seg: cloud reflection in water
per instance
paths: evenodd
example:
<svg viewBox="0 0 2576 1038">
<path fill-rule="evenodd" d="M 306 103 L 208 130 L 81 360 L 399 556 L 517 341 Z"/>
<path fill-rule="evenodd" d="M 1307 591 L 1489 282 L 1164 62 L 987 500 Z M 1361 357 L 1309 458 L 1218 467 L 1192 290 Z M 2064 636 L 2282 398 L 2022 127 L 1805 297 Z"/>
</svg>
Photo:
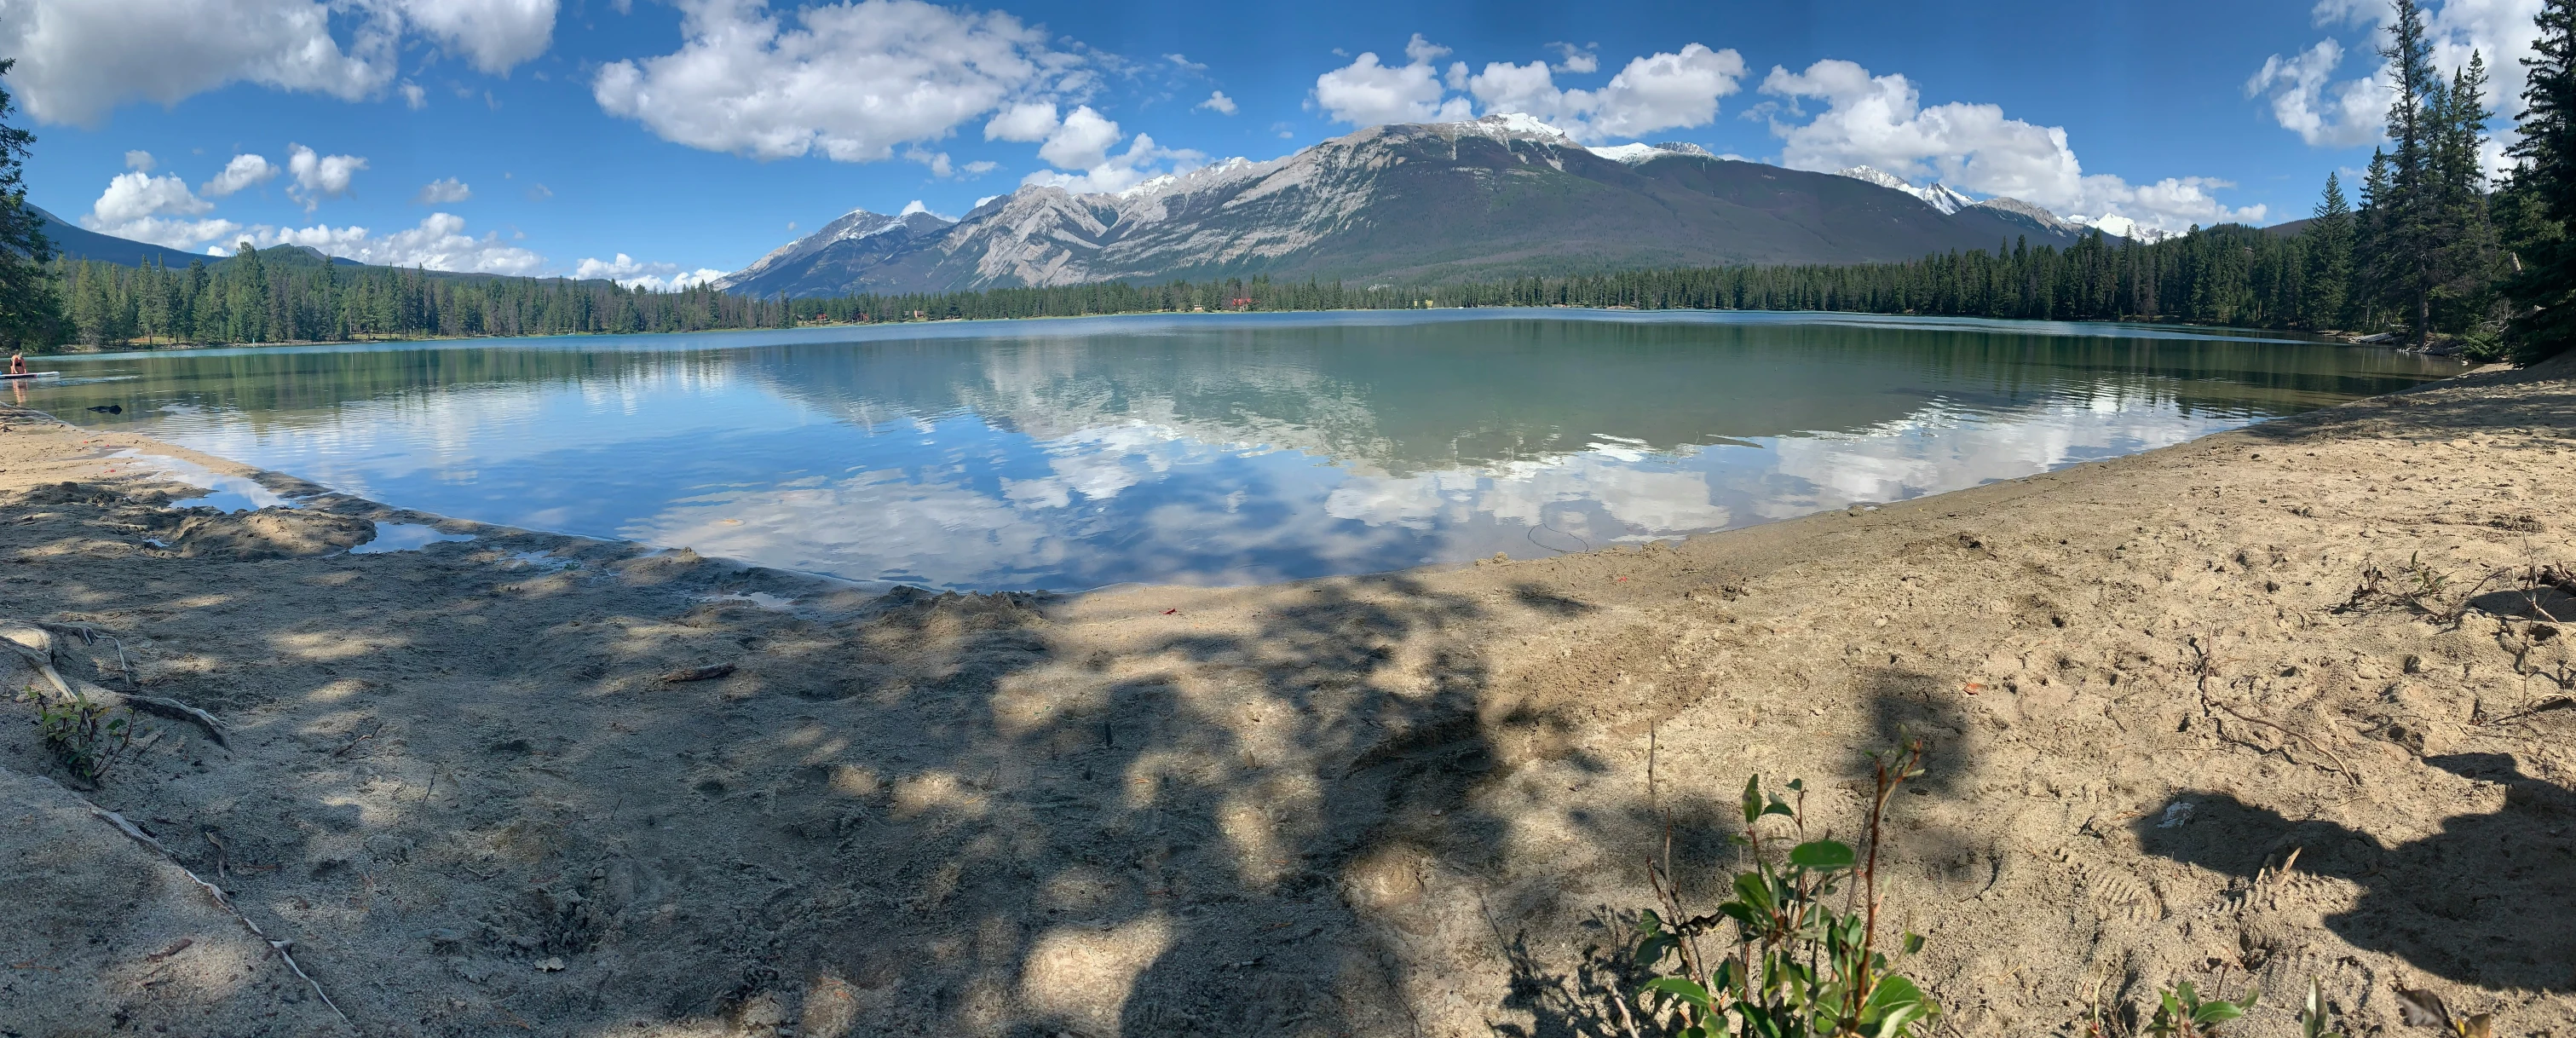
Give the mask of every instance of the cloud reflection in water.
<svg viewBox="0 0 2576 1038">
<path fill-rule="evenodd" d="M 1672 537 L 1834 508 L 1915 497 L 2183 441 L 2209 432 L 2449 374 L 2455 367 L 2374 351 L 2298 343 L 2192 339 L 2102 326 L 2032 329 L 1977 322 L 1793 322 L 1773 318 L 1510 314 L 1478 320 L 1316 316 L 990 326 L 988 335 L 905 338 L 874 329 L 854 342 L 810 338 L 749 345 L 718 336 L 102 358 L 93 363 L 136 375 L 116 385 L 141 432 L 407 507 L 479 520 L 636 540 L 787 569 L 963 589 L 1092 587 L 1121 582 L 1244 583 Z"/>
</svg>

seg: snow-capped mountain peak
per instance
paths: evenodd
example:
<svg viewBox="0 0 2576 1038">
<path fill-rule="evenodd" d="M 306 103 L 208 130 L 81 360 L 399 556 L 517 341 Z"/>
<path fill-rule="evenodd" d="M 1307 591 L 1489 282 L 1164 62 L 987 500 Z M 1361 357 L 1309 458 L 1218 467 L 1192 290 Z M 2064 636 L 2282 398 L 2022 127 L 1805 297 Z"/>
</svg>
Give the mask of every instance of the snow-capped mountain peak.
<svg viewBox="0 0 2576 1038">
<path fill-rule="evenodd" d="M 1894 174 L 1864 165 L 1837 170 L 1835 174 L 1899 191 L 1918 198 L 1945 215 L 1954 215 L 1960 210 L 1977 203 L 1975 199 L 1944 184 L 1938 183 L 1923 187 L 1917 187 Z"/>
</svg>

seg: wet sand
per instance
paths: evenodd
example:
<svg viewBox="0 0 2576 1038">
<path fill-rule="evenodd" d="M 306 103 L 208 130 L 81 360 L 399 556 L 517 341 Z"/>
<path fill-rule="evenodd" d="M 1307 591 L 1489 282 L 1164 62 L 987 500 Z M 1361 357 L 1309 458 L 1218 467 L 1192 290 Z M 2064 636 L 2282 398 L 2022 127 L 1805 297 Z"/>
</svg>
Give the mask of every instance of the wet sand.
<svg viewBox="0 0 2576 1038">
<path fill-rule="evenodd" d="M 1670 822 L 1688 890 L 1708 908 L 1734 859 L 1727 805 L 1748 774 L 1811 780 L 1818 819 L 1849 832 L 1866 752 L 1908 731 L 1932 740 L 1931 773 L 1895 810 L 1886 910 L 1930 944 L 1912 964 L 1961 1034 L 2066 1033 L 2098 994 L 2110 1013 L 2220 971 L 2278 994 L 2243 1033 L 2290 1035 L 2290 995 L 2315 976 L 2358 1028 L 2398 1028 L 2389 985 L 2428 986 L 2511 1034 L 2576 1035 L 2576 710 L 2553 706 L 2576 689 L 2562 619 L 2576 619 L 2576 517 L 2576 368 L 2483 373 L 2156 451 L 1861 513 L 1832 513 L 1650 548 L 1238 589 L 1136 588 L 1074 597 L 863 594 L 786 573 L 397 511 L 178 449 L 13 412 L 0 423 L 0 615 L 49 624 L 65 680 L 197 706 L 220 718 L 225 746 L 192 722 L 138 714 L 146 742 L 87 790 L 39 743 L 30 703 L 0 710 L 0 1023 L 25 1034 L 708 1035 L 1617 1035 L 1633 914 L 1652 903 L 1642 868 Z M 194 493 L 111 456 L 134 447 L 257 479 L 303 506 L 226 516 L 166 507 Z M 476 536 L 410 551 L 346 554 L 395 521 Z M 214 883 L 312 978 L 295 975 L 180 869 Z M 120 834 L 82 800 L 128 819 L 169 855 Z"/>
</svg>

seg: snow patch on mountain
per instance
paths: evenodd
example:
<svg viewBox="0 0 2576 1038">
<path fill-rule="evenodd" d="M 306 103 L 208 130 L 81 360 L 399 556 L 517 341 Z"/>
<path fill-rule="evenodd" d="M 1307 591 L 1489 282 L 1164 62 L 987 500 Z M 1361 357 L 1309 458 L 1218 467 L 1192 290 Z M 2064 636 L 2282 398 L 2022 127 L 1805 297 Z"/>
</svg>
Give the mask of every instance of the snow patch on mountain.
<svg viewBox="0 0 2576 1038">
<path fill-rule="evenodd" d="M 1465 132 L 1477 133 L 1502 139 L 1536 139 L 1572 144 L 1575 140 L 1567 131 L 1528 114 L 1514 112 L 1491 114 L 1475 120 L 1430 125 Z"/>
<path fill-rule="evenodd" d="M 1701 146 L 1685 142 L 1665 142 L 1654 144 L 1634 143 L 1603 147 L 1591 147 L 1586 150 L 1599 157 L 1635 166 L 1662 156 L 1677 156 L 1707 158 L 1717 157 Z"/>
<path fill-rule="evenodd" d="M 1856 166 L 1834 171 L 1838 175 L 1859 180 L 1905 193 L 1923 201 L 1945 215 L 1954 215 L 1963 208 L 1976 204 L 1975 199 L 1944 184 L 1938 183 L 1923 187 L 1918 187 L 1891 173 L 1867 166 Z"/>
<path fill-rule="evenodd" d="M 2114 214 L 2106 214 L 2099 217 L 2072 216 L 2068 219 L 2075 225 L 2097 229 L 2106 234 L 2129 239 L 2142 243 L 2155 243 L 2169 238 L 2180 237 L 2184 232 L 2165 230 L 2141 224 L 2125 216 Z"/>
<path fill-rule="evenodd" d="M 2049 229 L 2073 233 L 2080 230 L 2080 225 L 2070 222 L 2039 206 L 2009 197 L 1998 197 L 1974 204 L 1982 207 L 2016 215 L 2036 222 Z"/>
</svg>

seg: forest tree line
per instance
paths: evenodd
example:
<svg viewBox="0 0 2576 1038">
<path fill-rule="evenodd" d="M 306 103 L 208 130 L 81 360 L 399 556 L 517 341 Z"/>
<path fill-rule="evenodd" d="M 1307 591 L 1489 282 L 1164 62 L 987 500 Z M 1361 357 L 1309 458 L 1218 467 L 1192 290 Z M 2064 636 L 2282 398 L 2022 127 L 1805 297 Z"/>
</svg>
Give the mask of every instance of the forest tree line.
<svg viewBox="0 0 2576 1038">
<path fill-rule="evenodd" d="M 64 304 L 72 340 L 83 345 L 248 344 L 406 338 L 672 332 L 784 326 L 787 310 L 776 300 L 761 300 L 700 287 L 668 292 L 624 288 L 606 281 L 507 277 L 461 277 L 418 270 L 324 264 L 293 248 L 258 250 L 244 243 L 234 257 L 212 264 L 194 260 L 184 269 L 56 259 L 51 267 Z"/>
<path fill-rule="evenodd" d="M 600 282 L 498 277 L 464 280 L 418 271 L 276 262 L 247 247 L 230 261 L 171 269 L 64 260 L 54 264 L 75 342 L 92 347 L 176 344 L 247 344 L 405 338 L 695 331 L 800 325 L 1218 311 L 1378 310 L 1429 307 L 1568 307 L 1852 312 L 2083 321 L 2165 321 L 2252 328 L 2367 331 L 2409 327 L 2403 302 L 2353 290 L 2355 215 L 2330 209 L 2294 236 L 2227 224 L 2148 244 L 2090 233 L 2066 249 L 2023 242 L 1896 263 L 1659 269 L 1478 283 L 1367 287 L 1255 277 L 1140 285 L 1111 282 L 1037 288 L 764 300 L 701 288 L 661 293 Z M 2475 336 L 2492 300 L 2461 306 L 2444 298 L 2435 331 Z"/>
<path fill-rule="evenodd" d="M 2510 171 L 2492 180 L 2482 162 L 2490 120 L 2482 55 L 2444 76 L 2432 68 L 2423 15 L 2413 0 L 2397 0 L 2385 49 L 2397 86 L 2385 132 L 2355 199 L 2330 175 L 2311 219 L 2294 235 L 2228 224 L 2148 243 L 2090 232 L 2064 248 L 2021 241 L 1891 263 L 1683 268 L 1476 283 L 1363 286 L 1254 277 L 793 299 L 744 297 L 701 287 L 663 293 L 597 281 L 470 276 L 317 262 L 307 251 L 241 248 L 234 258 L 177 269 L 64 260 L 3 264 L 0 335 L 24 346 L 72 340 L 92 347 L 719 330 L 814 324 L 1244 310 L 1322 310 L 1513 306 L 1826 311 L 2029 319 L 2163 321 L 2263 329 L 2399 333 L 2419 346 L 2446 342 L 2473 356 L 2547 357 L 2576 337 L 2576 248 L 2566 244 L 2576 194 L 2576 2 L 2549 0 L 2544 7 Z M 0 172 L 0 192 L 20 201 L 14 158 Z M 24 132 L 1 127 L 0 152 L 23 153 Z"/>
</svg>

